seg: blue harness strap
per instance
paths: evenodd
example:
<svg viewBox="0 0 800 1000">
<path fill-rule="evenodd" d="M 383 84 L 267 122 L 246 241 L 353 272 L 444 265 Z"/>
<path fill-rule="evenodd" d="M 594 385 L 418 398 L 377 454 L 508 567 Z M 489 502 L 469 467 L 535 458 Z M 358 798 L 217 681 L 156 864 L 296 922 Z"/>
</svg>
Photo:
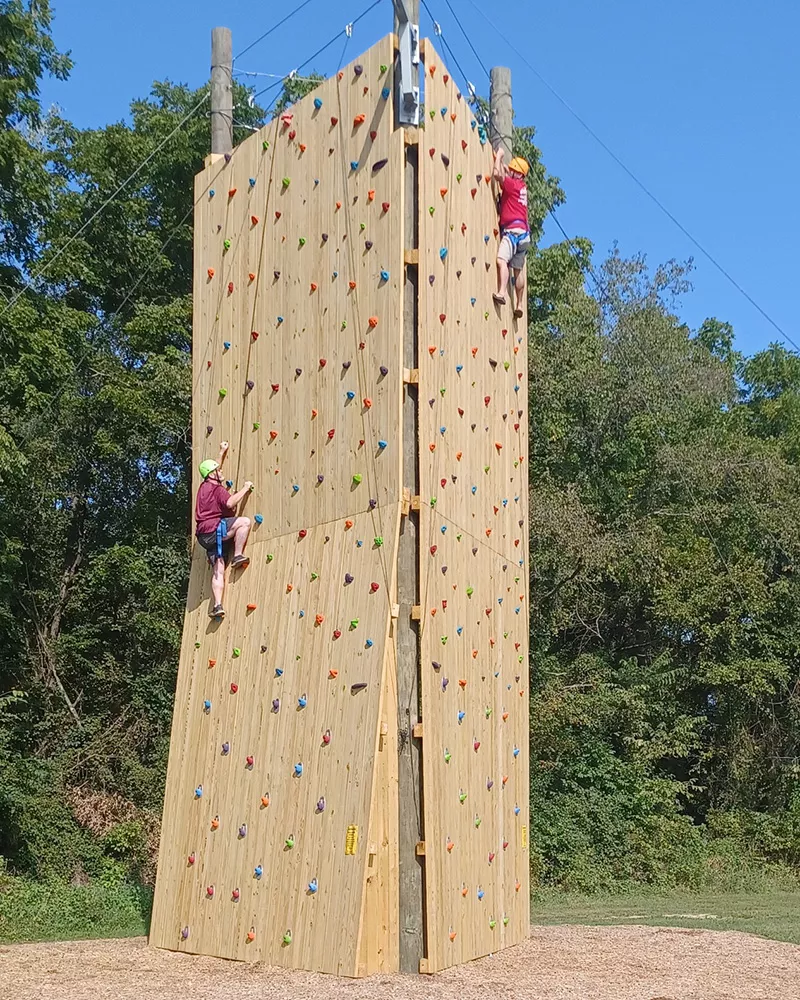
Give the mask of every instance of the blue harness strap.
<svg viewBox="0 0 800 1000">
<path fill-rule="evenodd" d="M 216 530 L 216 558 L 223 558 L 223 543 L 228 531 L 227 526 L 227 522 L 225 519 L 221 519 Z"/>
<path fill-rule="evenodd" d="M 514 233 L 504 229 L 503 236 L 508 237 L 511 242 L 515 252 L 518 252 L 520 244 L 526 242 L 530 242 L 531 236 L 530 232 L 528 231 L 518 233 Z"/>
</svg>

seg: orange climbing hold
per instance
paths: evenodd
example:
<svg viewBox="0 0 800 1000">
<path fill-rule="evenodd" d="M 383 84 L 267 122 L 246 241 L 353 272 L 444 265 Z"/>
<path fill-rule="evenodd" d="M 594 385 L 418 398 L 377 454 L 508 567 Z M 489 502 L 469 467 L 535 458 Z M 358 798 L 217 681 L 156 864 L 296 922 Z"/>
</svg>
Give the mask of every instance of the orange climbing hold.
<svg viewBox="0 0 800 1000">
<path fill-rule="evenodd" d="M 373 316 L 368 319 L 369 326 L 373 329 L 377 327 L 378 323 L 378 317 Z"/>
<path fill-rule="evenodd" d="M 457 117 L 457 113 L 456 112 L 452 112 L 450 115 L 451 121 L 454 123 Z"/>
<path fill-rule="evenodd" d="M 366 397 L 363 400 L 363 405 L 365 409 L 370 409 L 372 406 L 372 401 L 370 398 Z"/>
<path fill-rule="evenodd" d="M 220 824 L 220 821 L 218 817 L 214 817 L 211 821 L 211 830 L 217 830 Z"/>
<path fill-rule="evenodd" d="M 338 670 L 333 668 L 329 669 L 329 678 L 331 679 L 335 679 L 338 675 Z"/>
<path fill-rule="evenodd" d="M 215 272 L 214 268 L 208 268 L 207 271 L 208 277 L 209 279 L 213 279 Z"/>
<path fill-rule="evenodd" d="M 311 282 L 310 285 L 310 289 L 312 293 L 316 291 L 318 286 L 315 282 Z"/>
<path fill-rule="evenodd" d="M 270 798 L 269 793 L 261 797 L 261 804 L 262 808 L 267 808 L 270 804 Z"/>
<path fill-rule="evenodd" d="M 466 687 L 467 683 L 467 679 L 461 679 L 458 681 L 459 685 L 462 689 Z"/>
<path fill-rule="evenodd" d="M 277 438 L 278 434 L 277 430 L 272 429 L 271 431 L 270 429 L 269 435 L 270 439 L 274 441 Z"/>
<path fill-rule="evenodd" d="M 293 586 L 290 582 L 286 587 L 286 592 L 287 594 L 292 592 L 293 590 Z"/>
<path fill-rule="evenodd" d="M 429 68 L 429 73 L 432 78 L 435 74 L 437 68 L 436 65 L 431 65 Z"/>
<path fill-rule="evenodd" d="M 478 347 L 471 347 L 471 352 L 474 359 L 477 355 L 478 351 Z"/>
<path fill-rule="evenodd" d="M 343 204 L 339 201 L 338 200 L 335 204 L 336 209 L 337 211 L 341 209 L 342 205 Z"/>
<path fill-rule="evenodd" d="M 456 457 L 457 461 L 461 461 L 461 457 L 462 459 L 463 452 L 460 451 L 456 453 Z"/>
<path fill-rule="evenodd" d="M 299 151 L 301 154 L 305 152 L 307 147 L 306 144 L 299 143 L 301 144 L 298 145 Z"/>
<path fill-rule="evenodd" d="M 315 617 L 315 626 L 319 626 L 324 623 L 325 619 L 324 615 L 318 613 Z"/>
<path fill-rule="evenodd" d="M 353 122 L 355 128 L 365 122 L 365 114 L 362 113 L 355 116 Z"/>
<path fill-rule="evenodd" d="M 247 606 L 247 611 L 251 612 L 256 610 L 257 608 L 257 604 L 253 603 L 248 603 Z"/>
<path fill-rule="evenodd" d="M 356 282 L 351 280 L 348 284 L 349 284 L 349 289 L 354 290 L 357 286 Z"/>
<path fill-rule="evenodd" d="M 433 346 L 429 346 L 428 349 L 430 356 L 431 354 L 432 357 L 436 350 L 436 346 L 434 344 Z"/>
<path fill-rule="evenodd" d="M 502 443 L 496 442 L 495 443 L 495 447 L 498 452 L 503 448 Z M 495 513 L 497 513 L 497 508 L 495 508 Z"/>
<path fill-rule="evenodd" d="M 443 188 L 440 188 L 440 194 L 443 199 L 447 194 L 449 190 L 445 187 L 441 187 Z"/>
<path fill-rule="evenodd" d="M 256 277 L 256 275 L 254 272 L 250 272 L 249 271 L 248 276 L 250 282 L 254 281 Z"/>
<path fill-rule="evenodd" d="M 228 194 L 229 198 L 230 198 L 234 197 L 237 191 L 237 189 L 235 188 L 231 188 L 228 192 Z"/>
<path fill-rule="evenodd" d="M 430 445 L 429 443 L 429 450 L 432 452 L 434 452 L 436 448 L 436 447 L 435 443 L 431 443 Z"/>
<path fill-rule="evenodd" d="M 209 669 L 213 668 L 216 664 L 217 663 L 216 659 L 209 659 L 208 661 L 208 665 Z"/>
<path fill-rule="evenodd" d="M 254 929 L 251 928 L 247 933 L 246 937 L 248 942 L 253 942 L 255 939 L 255 933 Z"/>
<path fill-rule="evenodd" d="M 352 528 L 354 523 L 353 521 L 349 519 L 345 521 L 345 530 L 348 530 Z"/>
<path fill-rule="evenodd" d="M 372 202 L 375 198 L 375 190 L 369 190 L 368 193 L 368 201 Z"/>
</svg>

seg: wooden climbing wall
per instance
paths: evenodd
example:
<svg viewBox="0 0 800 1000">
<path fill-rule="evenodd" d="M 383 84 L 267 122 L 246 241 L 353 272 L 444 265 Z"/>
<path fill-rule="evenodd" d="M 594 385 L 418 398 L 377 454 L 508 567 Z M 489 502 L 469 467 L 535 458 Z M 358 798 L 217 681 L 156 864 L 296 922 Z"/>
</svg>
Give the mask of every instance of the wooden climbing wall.
<svg viewBox="0 0 800 1000">
<path fill-rule="evenodd" d="M 207 618 L 211 576 L 203 553 L 195 546 L 178 680 L 151 942 L 159 947 L 353 976 L 397 967 L 397 818 L 395 653 L 392 626 L 402 483 L 400 438 L 403 257 L 403 136 L 392 129 L 393 39 L 391 35 L 226 157 L 211 161 L 196 180 L 193 411 L 193 463 L 216 455 L 220 439 L 232 443 L 223 471 L 237 489 L 247 479 L 256 484 L 242 511 L 256 521 L 249 542 L 250 567 L 227 578 L 224 622 Z"/>
<path fill-rule="evenodd" d="M 424 43 L 425 121 L 420 137 L 419 306 L 420 492 L 421 500 L 420 603 L 427 937 L 426 971 L 434 972 L 523 941 L 529 933 L 528 764 L 527 387 L 526 319 L 514 321 L 510 304 L 501 309 L 494 305 L 497 215 L 491 184 L 492 154 L 441 58 L 428 40 Z"/>
</svg>

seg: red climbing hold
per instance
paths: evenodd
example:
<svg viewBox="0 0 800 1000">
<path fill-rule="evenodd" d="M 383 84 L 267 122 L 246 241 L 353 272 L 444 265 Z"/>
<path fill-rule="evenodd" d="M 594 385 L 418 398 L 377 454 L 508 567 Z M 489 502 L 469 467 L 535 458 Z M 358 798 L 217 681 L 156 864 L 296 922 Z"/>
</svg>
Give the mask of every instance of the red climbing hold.
<svg viewBox="0 0 800 1000">
<path fill-rule="evenodd" d="M 320 369 L 325 367 L 327 363 L 327 359 L 323 358 L 319 358 L 319 365 Z"/>
<path fill-rule="evenodd" d="M 270 439 L 274 441 L 277 438 L 278 434 L 277 430 L 272 429 L 269 433 Z"/>
<path fill-rule="evenodd" d="M 339 201 L 338 200 L 335 204 L 336 209 L 337 211 L 341 209 L 342 205 L 343 204 Z"/>
<path fill-rule="evenodd" d="M 230 685 L 230 691 L 233 695 L 234 694 L 238 692 L 238 686 L 236 683 L 232 682 Z"/>
<path fill-rule="evenodd" d="M 312 293 L 316 291 L 318 287 L 316 283 L 312 282 L 310 284 L 310 288 Z"/>
<path fill-rule="evenodd" d="M 468 144 L 466 140 L 462 139 L 461 144 L 463 152 L 464 151 L 466 151 Z"/>
<path fill-rule="evenodd" d="M 251 335 L 252 341 L 256 341 L 259 337 L 259 333 L 256 331 L 251 331 Z"/>
<path fill-rule="evenodd" d="M 278 383 L 274 383 L 270 385 L 273 393 L 277 393 L 278 392 L 280 388 L 280 384 Z"/>
<path fill-rule="evenodd" d="M 312 409 L 311 412 L 311 419 L 315 419 L 318 414 L 318 412 L 316 409 Z"/>
<path fill-rule="evenodd" d="M 208 661 L 208 665 L 209 669 L 211 669 L 215 666 L 217 662 L 216 659 L 209 659 Z"/>
<path fill-rule="evenodd" d="M 279 211 L 277 211 L 276 210 L 275 215 L 276 220 L 279 220 L 281 218 L 281 214 L 283 214 Z"/>
<path fill-rule="evenodd" d="M 437 549 L 437 545 L 433 545 L 431 546 L 430 547 L 430 553 L 432 556 L 436 554 Z"/>
<path fill-rule="evenodd" d="M 432 159 L 434 157 L 436 150 L 433 146 L 429 150 L 429 155 Z"/>
<path fill-rule="evenodd" d="M 337 629 L 336 628 L 333 632 L 333 638 L 338 640 L 341 636 L 341 630 Z"/>
<path fill-rule="evenodd" d="M 487 408 L 491 400 L 491 396 L 485 396 L 484 399 L 484 403 Z"/>
<path fill-rule="evenodd" d="M 437 346 L 433 345 L 428 347 L 429 355 L 433 356 L 436 351 L 436 347 Z"/>
<path fill-rule="evenodd" d="M 229 282 L 227 287 L 229 292 L 227 293 L 232 294 L 234 290 L 234 282 L 230 281 L 232 282 Z"/>
<path fill-rule="evenodd" d="M 333 116 L 332 116 L 330 120 L 332 128 L 333 127 L 335 127 L 338 123 L 338 118 Z"/>
<path fill-rule="evenodd" d="M 346 520 L 344 526 L 346 531 L 352 528 L 354 523 L 352 520 Z"/>
<path fill-rule="evenodd" d="M 440 194 L 442 198 L 444 198 L 448 192 L 448 189 L 446 187 L 442 187 L 441 189 L 440 187 Z"/>
<path fill-rule="evenodd" d="M 449 81 L 449 74 L 444 74 L 442 78 L 443 79 L 443 83 L 447 84 Z"/>
<path fill-rule="evenodd" d="M 248 276 L 250 282 L 254 281 L 256 277 L 256 275 L 254 272 L 250 272 L 249 271 Z"/>
<path fill-rule="evenodd" d="M 333 440 L 335 433 L 335 429 L 333 428 L 329 430 L 328 429 L 327 435 L 329 440 Z"/>
<path fill-rule="evenodd" d="M 348 284 L 350 289 L 353 290 L 356 288 L 356 282 L 351 280 Z"/>
<path fill-rule="evenodd" d="M 429 73 L 432 78 L 435 74 L 437 68 L 436 65 L 431 65 L 429 68 Z"/>
<path fill-rule="evenodd" d="M 257 604 L 253 603 L 248 603 L 247 606 L 247 611 L 251 612 L 256 610 L 257 608 Z"/>
<path fill-rule="evenodd" d="M 441 324 L 442 322 L 443 325 L 446 320 L 446 314 L 440 314 L 439 317 Z"/>
<path fill-rule="evenodd" d="M 479 750 L 480 746 L 480 741 L 476 740 L 475 740 L 473 744 L 474 751 L 476 752 Z"/>
<path fill-rule="evenodd" d="M 369 134 L 372 141 L 374 141 L 377 137 L 377 131 L 373 130 L 371 130 Z"/>
<path fill-rule="evenodd" d="M 370 592 L 372 593 L 376 593 L 379 589 L 379 583 L 375 582 L 371 582 L 370 587 Z"/>
<path fill-rule="evenodd" d="M 388 211 L 390 207 L 390 202 L 383 202 L 382 204 L 382 208 L 383 212 L 388 212 Z"/>
<path fill-rule="evenodd" d="M 251 224 L 254 226 L 258 224 L 259 222 L 259 217 L 255 215 L 251 215 Z"/>
<path fill-rule="evenodd" d="M 235 188 L 231 188 L 228 192 L 228 194 L 229 198 L 230 198 L 234 197 L 237 191 L 237 189 Z"/>
<path fill-rule="evenodd" d="M 471 195 L 473 199 L 475 199 L 477 192 L 477 188 L 472 188 L 471 191 Z"/>
<path fill-rule="evenodd" d="M 298 537 L 303 540 L 307 535 L 307 530 L 305 529 L 300 529 L 298 533 Z"/>
<path fill-rule="evenodd" d="M 293 118 L 293 113 L 288 112 L 284 112 L 280 118 L 281 123 L 284 127 L 288 127 L 291 123 Z"/>
<path fill-rule="evenodd" d="M 246 766 L 251 769 L 254 765 L 254 759 L 253 755 L 248 755 L 246 758 Z"/>
</svg>

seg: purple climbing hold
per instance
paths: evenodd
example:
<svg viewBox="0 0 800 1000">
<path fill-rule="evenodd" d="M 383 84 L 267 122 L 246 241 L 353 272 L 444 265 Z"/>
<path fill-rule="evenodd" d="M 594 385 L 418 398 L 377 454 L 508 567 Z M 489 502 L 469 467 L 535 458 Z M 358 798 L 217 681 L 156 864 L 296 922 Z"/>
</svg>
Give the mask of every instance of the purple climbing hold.
<svg viewBox="0 0 800 1000">
<path fill-rule="evenodd" d="M 208 425 L 206 429 L 207 435 L 210 435 L 213 431 L 213 427 L 212 425 Z"/>
<path fill-rule="evenodd" d="M 350 573 L 346 573 L 344 578 L 346 586 L 352 583 L 354 579 L 354 578 Z"/>
<path fill-rule="evenodd" d="M 449 679 L 447 677 L 443 677 L 442 680 L 442 690 L 445 692 L 449 683 Z"/>
<path fill-rule="evenodd" d="M 252 380 L 247 380 L 246 385 L 248 391 L 252 391 L 254 387 L 254 381 Z"/>
<path fill-rule="evenodd" d="M 304 371 L 300 368 L 296 368 L 295 371 L 297 377 L 299 377 L 302 375 L 302 371 Z"/>
<path fill-rule="evenodd" d="M 330 236 L 326 233 L 322 233 L 321 235 L 321 239 L 323 243 L 328 241 L 329 237 Z"/>
<path fill-rule="evenodd" d="M 432 287 L 435 281 L 435 275 L 429 275 L 429 283 Z"/>
<path fill-rule="evenodd" d="M 342 367 L 346 370 L 350 368 L 351 364 L 351 361 L 346 361 L 342 363 Z"/>
<path fill-rule="evenodd" d="M 432 661 L 432 665 L 433 669 L 437 671 L 441 669 L 441 664 L 437 661 Z"/>
<path fill-rule="evenodd" d="M 228 152 L 227 151 L 224 155 L 225 163 L 229 163 L 232 157 L 232 154 Z"/>
<path fill-rule="evenodd" d="M 324 796 L 320 797 L 317 803 L 316 809 L 318 813 L 324 812 L 326 807 L 326 802 Z"/>
<path fill-rule="evenodd" d="M 354 74 L 358 76 L 362 75 L 363 71 L 363 66 L 360 64 L 355 64 L 353 68 Z"/>
<path fill-rule="evenodd" d="M 369 508 L 370 510 L 374 510 L 377 506 L 377 500 L 373 498 L 372 497 L 369 501 Z"/>
<path fill-rule="evenodd" d="M 320 484 L 324 482 L 324 475 L 322 474 L 318 474 L 317 479 L 318 484 Z"/>
<path fill-rule="evenodd" d="M 382 377 L 383 376 L 384 377 L 388 375 L 389 370 L 387 366 L 382 365 L 379 370 Z"/>
<path fill-rule="evenodd" d="M 365 241 L 365 247 L 367 251 L 371 250 L 373 246 L 373 242 L 369 240 Z"/>
<path fill-rule="evenodd" d="M 445 154 L 441 154 L 441 159 L 445 167 L 449 167 L 450 162 L 450 158 Z"/>
<path fill-rule="evenodd" d="M 375 173 L 379 171 L 385 167 L 388 162 L 388 158 L 384 158 L 375 162 L 372 168 L 372 172 Z"/>
<path fill-rule="evenodd" d="M 280 707 L 280 698 L 275 698 L 272 702 L 272 710 L 275 714 L 279 711 Z"/>
</svg>

